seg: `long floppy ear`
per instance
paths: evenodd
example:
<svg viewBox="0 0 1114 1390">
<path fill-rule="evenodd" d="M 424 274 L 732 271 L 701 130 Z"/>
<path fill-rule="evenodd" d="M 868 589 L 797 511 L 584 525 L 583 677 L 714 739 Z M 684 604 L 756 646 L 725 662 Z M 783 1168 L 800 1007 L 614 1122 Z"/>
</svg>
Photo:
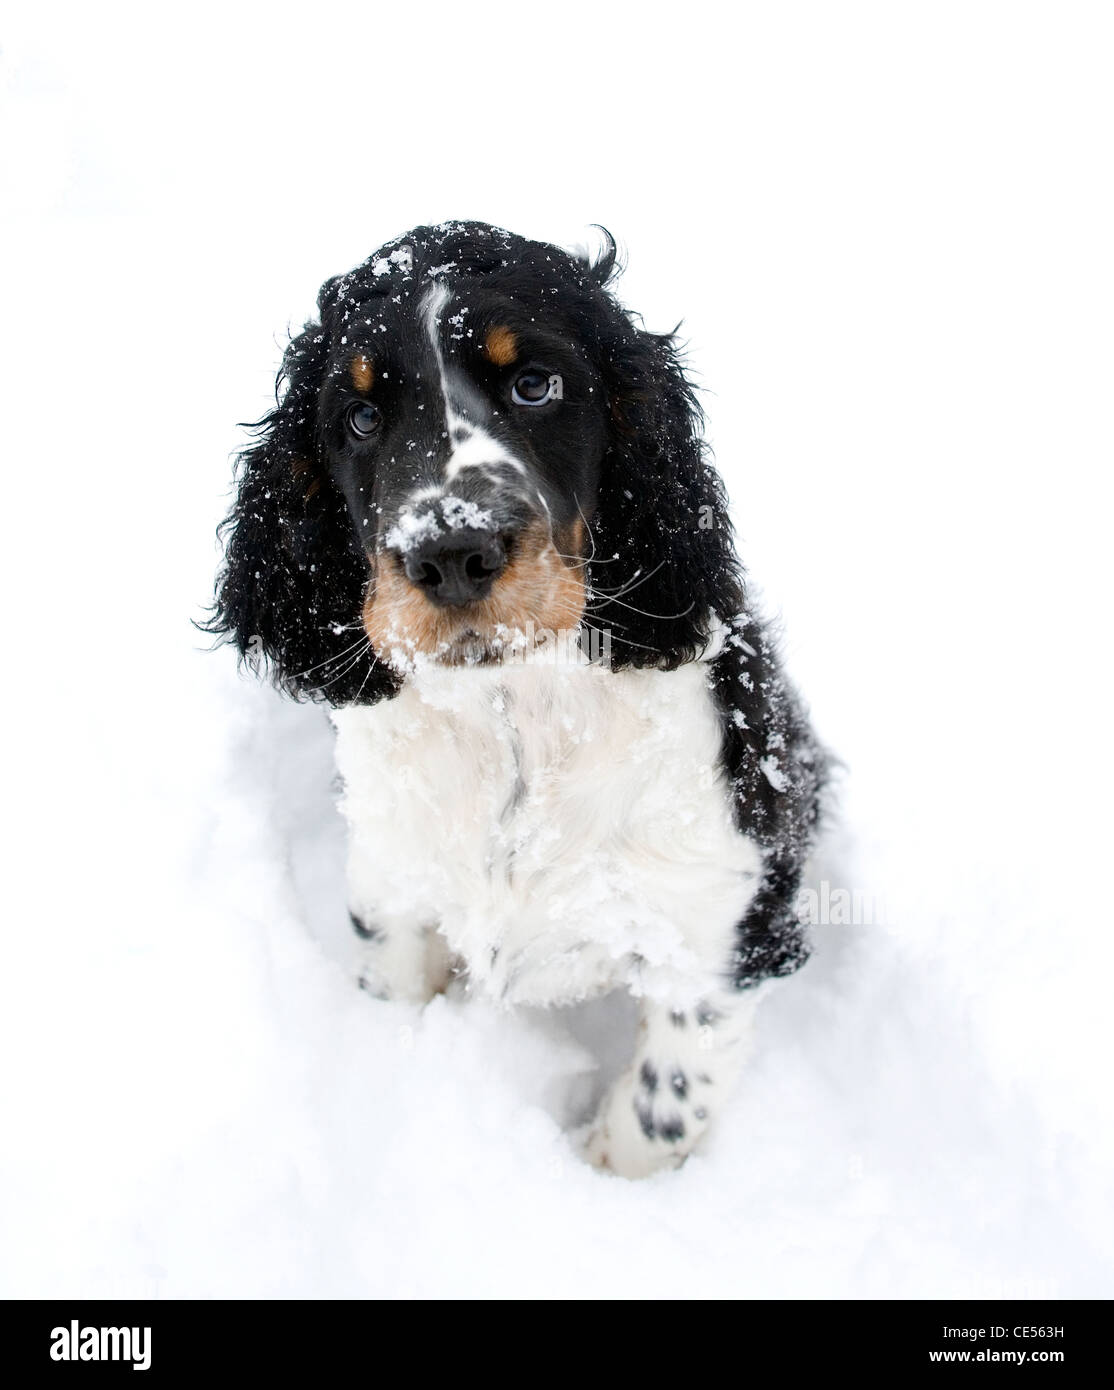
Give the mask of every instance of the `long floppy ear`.
<svg viewBox="0 0 1114 1390">
<path fill-rule="evenodd" d="M 592 625 L 612 632 L 612 666 L 656 666 L 671 669 L 699 655 L 706 645 L 713 614 L 727 620 L 743 608 L 742 583 L 722 481 L 708 459 L 702 437 L 703 416 L 681 364 L 674 336 L 649 334 L 619 309 L 602 330 L 600 347 L 612 418 L 610 445 L 604 461 L 597 514 L 592 526 L 595 551 L 588 572 L 594 598 Z M 613 253 L 594 269 L 601 283 L 612 273 Z"/>
<path fill-rule="evenodd" d="M 370 703 L 394 693 L 398 685 L 388 668 L 377 661 L 359 621 L 368 571 L 343 500 L 324 472 L 316 439 L 317 401 L 328 352 L 326 330 L 313 322 L 288 345 L 276 385 L 276 407 L 257 424 L 258 441 L 239 456 L 237 495 L 219 531 L 226 547 L 211 616 L 202 629 L 237 646 L 243 660 L 255 671 L 266 671 L 277 686 L 297 698 L 319 699 L 331 704 Z"/>
</svg>

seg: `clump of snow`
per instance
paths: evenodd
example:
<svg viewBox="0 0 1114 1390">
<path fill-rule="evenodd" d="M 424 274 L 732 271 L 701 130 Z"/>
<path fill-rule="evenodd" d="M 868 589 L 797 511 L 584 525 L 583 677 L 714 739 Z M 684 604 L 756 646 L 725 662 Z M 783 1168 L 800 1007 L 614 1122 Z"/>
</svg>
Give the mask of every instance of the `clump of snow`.
<svg viewBox="0 0 1114 1390">
<path fill-rule="evenodd" d="M 406 554 L 414 551 L 427 541 L 438 538 L 446 527 L 450 530 L 473 529 L 487 532 L 494 528 L 494 519 L 490 511 L 466 499 L 450 495 L 435 500 L 423 511 L 408 510 L 401 513 L 394 524 L 385 532 L 384 541 L 386 548 Z"/>
<path fill-rule="evenodd" d="M 413 255 L 413 249 L 407 245 L 393 250 L 386 256 L 373 260 L 370 267 L 372 275 L 378 278 L 389 274 L 394 267 L 398 267 L 403 274 L 408 274 L 412 271 Z"/>
<path fill-rule="evenodd" d="M 394 524 L 385 532 L 384 541 L 386 548 L 399 551 L 404 554 L 413 551 L 428 540 L 437 539 L 443 532 L 435 513 L 431 510 L 423 513 L 403 512 Z"/>
<path fill-rule="evenodd" d="M 447 496 L 441 500 L 441 511 L 447 525 L 452 529 L 464 529 L 489 530 L 494 527 L 492 513 L 470 501 L 453 496 Z"/>
</svg>

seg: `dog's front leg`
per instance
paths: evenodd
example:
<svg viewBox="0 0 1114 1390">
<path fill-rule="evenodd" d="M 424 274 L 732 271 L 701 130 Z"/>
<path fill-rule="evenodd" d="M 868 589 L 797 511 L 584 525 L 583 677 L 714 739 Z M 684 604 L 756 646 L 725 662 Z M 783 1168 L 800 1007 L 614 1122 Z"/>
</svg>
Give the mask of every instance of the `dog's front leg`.
<svg viewBox="0 0 1114 1390">
<path fill-rule="evenodd" d="M 606 1095 L 588 1137 L 586 1152 L 592 1164 L 628 1178 L 641 1178 L 659 1170 L 678 1166 L 697 1143 L 717 1109 L 723 1106 L 749 1050 L 755 1007 L 754 992 L 736 993 L 717 992 L 716 996 L 689 1009 L 676 1009 L 643 1000 L 634 1062 Z"/>
<path fill-rule="evenodd" d="M 347 850 L 346 878 L 349 918 L 361 942 L 357 975 L 361 987 L 377 998 L 422 1004 L 447 987 L 452 974 L 452 956 L 438 928 L 438 914 L 431 897 L 401 892 L 390 872 L 394 866 L 382 843 L 381 828 L 377 823 L 367 826 L 358 819 L 351 819 Z"/>
</svg>

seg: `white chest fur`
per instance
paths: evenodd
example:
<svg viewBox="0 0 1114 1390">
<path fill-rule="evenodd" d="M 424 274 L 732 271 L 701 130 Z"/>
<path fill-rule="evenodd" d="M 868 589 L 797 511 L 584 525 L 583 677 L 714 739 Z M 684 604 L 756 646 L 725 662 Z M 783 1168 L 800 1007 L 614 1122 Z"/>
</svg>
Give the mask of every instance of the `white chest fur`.
<svg viewBox="0 0 1114 1390">
<path fill-rule="evenodd" d="M 756 845 L 736 832 L 718 759 L 720 732 L 703 665 L 694 662 L 673 672 L 631 671 L 614 674 L 601 667 L 544 664 L 422 671 L 391 702 L 336 711 L 337 759 L 346 789 L 342 805 L 350 826 L 349 891 L 354 912 L 387 932 L 435 925 L 466 964 L 473 986 L 513 1003 L 566 1003 L 621 985 L 686 1008 L 727 973 L 733 932 L 755 890 L 760 859 Z"/>
</svg>

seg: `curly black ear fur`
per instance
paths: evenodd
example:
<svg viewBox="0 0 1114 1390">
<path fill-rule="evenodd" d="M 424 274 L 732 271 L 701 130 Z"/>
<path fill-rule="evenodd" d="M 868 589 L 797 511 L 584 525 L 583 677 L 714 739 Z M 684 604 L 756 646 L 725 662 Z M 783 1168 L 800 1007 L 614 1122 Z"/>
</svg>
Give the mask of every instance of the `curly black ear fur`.
<svg viewBox="0 0 1114 1390">
<path fill-rule="evenodd" d="M 731 617 L 742 608 L 742 584 L 723 484 L 707 457 L 703 437 L 703 415 L 684 370 L 675 336 L 649 333 L 617 304 L 605 287 L 618 268 L 614 239 L 607 233 L 607 248 L 590 270 L 610 308 L 597 326 L 599 358 L 610 398 L 611 435 L 591 537 L 595 548 L 588 574 L 594 599 L 592 625 L 612 632 L 612 667 L 655 666 L 672 669 L 700 654 L 707 644 L 712 616 Z"/>
<path fill-rule="evenodd" d="M 372 653 L 359 621 L 368 570 L 342 499 L 321 468 L 316 438 L 317 398 L 327 356 L 327 333 L 314 321 L 288 345 L 276 385 L 276 407 L 256 425 L 259 441 L 239 455 L 237 496 L 219 531 L 225 542 L 224 564 L 217 581 L 215 605 L 202 629 L 234 645 L 254 671 L 265 666 L 277 686 L 297 698 L 321 699 L 333 704 L 373 702 L 397 691 L 396 677 Z"/>
</svg>

